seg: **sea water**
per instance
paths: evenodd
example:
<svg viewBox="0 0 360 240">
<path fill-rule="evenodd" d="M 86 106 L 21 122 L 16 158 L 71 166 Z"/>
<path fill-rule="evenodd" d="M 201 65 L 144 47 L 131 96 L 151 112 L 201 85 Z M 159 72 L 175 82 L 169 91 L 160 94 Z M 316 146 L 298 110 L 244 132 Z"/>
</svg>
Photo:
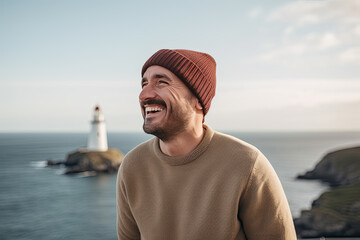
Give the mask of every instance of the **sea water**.
<svg viewBox="0 0 360 240">
<path fill-rule="evenodd" d="M 0 239 L 44 239 L 48 240 L 63 239 L 116 239 L 116 197 L 115 193 L 116 175 L 105 175 L 81 174 L 72 176 L 64 175 L 64 167 L 45 167 L 45 161 L 50 159 L 56 161 L 64 160 L 68 153 L 86 145 L 87 139 L 87 133 L 0 133 Z M 231 134 L 254 145 L 264 153 L 271 163 L 279 176 L 288 199 L 293 216 L 299 216 L 301 209 L 311 208 L 311 201 L 317 198 L 328 186 L 317 181 L 296 180 L 297 175 L 313 168 L 326 152 L 342 148 L 360 145 L 360 132 L 322 132 L 250 133 L 232 132 Z M 116 148 L 126 153 L 134 147 L 144 141 L 152 137 L 142 133 L 108 133 L 109 146 Z"/>
</svg>

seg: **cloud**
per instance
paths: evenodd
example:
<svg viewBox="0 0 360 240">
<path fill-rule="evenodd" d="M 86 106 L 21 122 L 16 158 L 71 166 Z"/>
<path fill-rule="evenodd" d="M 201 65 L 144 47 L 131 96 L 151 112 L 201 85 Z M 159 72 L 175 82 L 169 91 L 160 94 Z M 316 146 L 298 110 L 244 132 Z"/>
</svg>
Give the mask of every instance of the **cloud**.
<svg viewBox="0 0 360 240">
<path fill-rule="evenodd" d="M 258 18 L 263 12 L 263 10 L 262 9 L 258 7 L 259 8 L 255 8 L 251 10 L 248 14 L 249 17 L 253 19 Z"/>
<path fill-rule="evenodd" d="M 267 51 L 259 56 L 260 60 L 268 61 L 288 56 L 299 56 L 303 55 L 307 53 L 312 53 L 326 50 L 338 46 L 343 42 L 332 32 L 326 32 L 321 34 L 315 33 L 311 33 L 304 36 L 300 36 L 297 40 L 290 41 L 286 41 L 281 45 L 276 47 L 272 47 L 271 50 Z"/>
<path fill-rule="evenodd" d="M 50 88 L 65 87 L 109 87 L 113 88 L 118 87 L 118 88 L 123 87 L 131 87 L 135 86 L 134 82 L 129 80 L 125 81 L 115 80 L 101 80 L 103 81 L 95 80 L 88 81 L 74 80 L 67 79 L 62 81 L 54 80 L 50 80 L 46 81 L 42 80 L 29 81 L 25 80 L 17 81 L 4 80 L 0 81 L 0 86 L 5 87 L 17 87 L 21 88 L 38 87 Z M 140 88 L 140 84 L 137 84 L 136 87 Z"/>
<path fill-rule="evenodd" d="M 293 33 L 294 31 L 294 27 L 288 27 L 286 28 L 285 28 L 283 32 L 285 36 L 286 35 L 289 35 Z"/>
<path fill-rule="evenodd" d="M 224 114 L 213 116 L 221 119 L 212 119 L 211 126 L 217 129 L 227 130 L 258 131 L 290 131 L 343 131 L 359 131 L 360 114 L 354 114 L 360 107 L 360 101 L 348 101 L 350 102 L 330 103 L 319 105 L 312 107 L 306 106 L 290 107 L 292 106 L 275 109 L 265 109 L 261 111 L 256 111 L 249 109 L 239 109 L 238 113 Z"/>
<path fill-rule="evenodd" d="M 354 48 L 350 48 L 343 51 L 339 54 L 340 61 L 345 64 L 353 64 L 360 65 L 360 47 L 356 47 Z"/>
<path fill-rule="evenodd" d="M 359 126 L 360 115 L 356 114 L 360 106 L 360 78 L 351 80 L 341 79 L 317 79 L 312 79 L 261 80 L 245 81 L 233 80 L 220 85 L 217 91 L 217 95 L 212 103 L 212 108 L 209 113 L 208 120 L 211 120 L 211 125 L 218 129 L 258 130 L 360 130 Z"/>
<path fill-rule="evenodd" d="M 336 46 L 337 45 L 340 43 L 339 39 L 336 37 L 334 33 L 326 33 L 322 35 L 318 41 L 318 45 L 316 47 L 320 50 L 321 50 Z"/>
<path fill-rule="evenodd" d="M 360 90 L 360 79 L 347 80 L 343 79 L 287 79 L 281 80 L 267 79 L 269 80 L 243 81 L 233 80 L 219 86 L 217 99 L 213 102 L 214 106 L 220 106 L 216 111 L 225 112 L 232 108 L 233 104 L 227 108 L 228 103 L 236 103 L 237 109 L 255 110 L 274 109 L 289 107 L 311 107 L 331 103 L 358 101 L 360 98 L 359 94 Z"/>
<path fill-rule="evenodd" d="M 324 3 L 323 2 L 315 1 L 298 1 L 286 5 L 279 8 L 275 10 L 269 15 L 268 20 L 272 21 L 275 20 L 281 20 L 285 21 L 289 20 L 294 21 L 299 25 L 307 24 L 316 23 L 320 22 L 320 17 L 318 14 L 314 14 L 321 8 Z"/>
<path fill-rule="evenodd" d="M 360 0 L 330 0 L 320 1 L 316 0 L 314 1 L 298 1 L 287 4 L 275 10 L 268 16 L 268 20 L 271 21 L 278 20 L 295 22 L 296 24 L 300 26 L 308 24 L 317 24 L 330 21 L 348 23 L 360 23 Z"/>
<path fill-rule="evenodd" d="M 258 60 L 263 61 L 268 61 L 279 60 L 287 58 L 287 62 L 292 59 L 288 57 L 305 57 L 301 60 L 308 63 L 316 61 L 324 63 L 324 54 L 329 54 L 326 63 L 333 66 L 340 63 L 351 62 L 353 63 L 358 60 L 358 53 L 357 49 L 360 41 L 360 0 L 325 0 L 323 1 L 316 0 L 312 1 L 297 1 L 288 3 L 273 10 L 268 14 L 267 20 L 270 25 L 276 22 L 286 23 L 282 35 L 279 34 L 280 39 L 276 42 L 272 44 L 266 44 L 272 48 L 264 48 L 263 53 L 258 56 Z"/>
<path fill-rule="evenodd" d="M 360 37 L 360 25 L 356 26 L 354 29 L 354 33 L 355 35 Z"/>
</svg>

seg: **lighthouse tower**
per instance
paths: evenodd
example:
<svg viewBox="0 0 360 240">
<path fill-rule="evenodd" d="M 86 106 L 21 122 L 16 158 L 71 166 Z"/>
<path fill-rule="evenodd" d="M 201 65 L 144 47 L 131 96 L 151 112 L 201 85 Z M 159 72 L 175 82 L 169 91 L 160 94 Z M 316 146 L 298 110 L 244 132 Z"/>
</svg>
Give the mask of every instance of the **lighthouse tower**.
<svg viewBox="0 0 360 240">
<path fill-rule="evenodd" d="M 104 117 L 101 111 L 99 106 L 96 106 L 94 110 L 93 120 L 91 122 L 91 130 L 88 138 L 88 142 L 87 149 L 93 151 L 107 151 L 108 149 L 107 137 L 105 121 Z"/>
</svg>

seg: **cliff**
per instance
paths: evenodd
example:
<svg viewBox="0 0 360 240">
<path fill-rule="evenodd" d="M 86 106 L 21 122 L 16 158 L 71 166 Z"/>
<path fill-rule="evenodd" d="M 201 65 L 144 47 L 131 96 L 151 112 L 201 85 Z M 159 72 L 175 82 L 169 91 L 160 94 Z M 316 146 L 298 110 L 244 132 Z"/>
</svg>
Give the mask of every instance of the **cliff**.
<svg viewBox="0 0 360 240">
<path fill-rule="evenodd" d="M 328 183 L 333 187 L 324 193 L 317 199 L 313 201 L 311 209 L 302 211 L 301 216 L 294 220 L 295 225 L 298 236 L 302 238 L 331 237 L 360 237 L 360 147 L 355 147 L 336 151 L 326 154 L 322 160 L 315 166 L 314 170 L 308 172 L 303 175 L 298 176 L 299 179 L 318 179 Z"/>
<path fill-rule="evenodd" d="M 358 182 L 360 182 L 360 147 L 355 147 L 353 148 L 343 149 L 326 154 L 320 162 L 315 166 L 314 170 L 309 171 L 304 174 L 297 177 L 300 179 L 318 179 L 328 183 L 332 186 L 342 186 Z"/>
</svg>

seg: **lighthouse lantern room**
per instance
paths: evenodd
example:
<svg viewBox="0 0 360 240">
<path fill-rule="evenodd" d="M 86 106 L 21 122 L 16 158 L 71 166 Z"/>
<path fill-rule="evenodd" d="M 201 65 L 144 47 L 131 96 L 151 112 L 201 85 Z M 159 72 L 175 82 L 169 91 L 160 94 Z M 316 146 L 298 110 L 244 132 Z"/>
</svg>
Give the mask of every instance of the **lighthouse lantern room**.
<svg viewBox="0 0 360 240">
<path fill-rule="evenodd" d="M 91 130 L 88 138 L 88 142 L 87 149 L 93 151 L 107 151 L 108 149 L 107 137 L 105 121 L 104 115 L 102 113 L 99 106 L 96 106 L 94 110 L 93 119 L 91 122 Z"/>
</svg>

